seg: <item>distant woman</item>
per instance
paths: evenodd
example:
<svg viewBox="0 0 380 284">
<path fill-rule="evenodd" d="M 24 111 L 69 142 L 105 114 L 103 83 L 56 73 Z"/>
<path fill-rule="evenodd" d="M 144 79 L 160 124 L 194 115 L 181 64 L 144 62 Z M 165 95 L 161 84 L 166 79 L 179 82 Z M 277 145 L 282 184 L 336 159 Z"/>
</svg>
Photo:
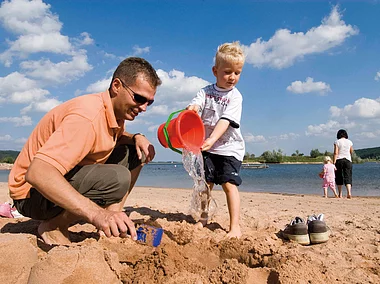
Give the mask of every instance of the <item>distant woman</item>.
<svg viewBox="0 0 380 284">
<path fill-rule="evenodd" d="M 341 199 L 342 195 L 342 189 L 343 183 L 346 187 L 347 191 L 347 199 L 352 197 L 351 193 L 352 179 L 352 160 L 351 156 L 353 152 L 353 143 L 348 139 L 348 135 L 345 129 L 340 129 L 337 133 L 337 139 L 334 143 L 334 153 L 333 162 L 335 165 L 337 170 L 336 172 L 335 179 L 338 189 L 338 195 Z"/>
</svg>

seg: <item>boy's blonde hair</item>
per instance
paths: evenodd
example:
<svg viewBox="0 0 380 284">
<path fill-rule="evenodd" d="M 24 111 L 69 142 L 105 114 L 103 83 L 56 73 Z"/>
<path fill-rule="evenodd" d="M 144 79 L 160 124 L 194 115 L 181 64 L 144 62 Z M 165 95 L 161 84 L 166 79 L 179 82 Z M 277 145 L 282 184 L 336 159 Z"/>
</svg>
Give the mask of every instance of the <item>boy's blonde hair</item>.
<svg viewBox="0 0 380 284">
<path fill-rule="evenodd" d="M 327 156 L 325 156 L 324 159 L 324 163 L 326 163 L 330 161 L 331 163 L 332 161 L 331 157 Z"/>
<path fill-rule="evenodd" d="M 219 46 L 218 45 L 217 52 L 215 58 L 215 67 L 216 67 L 223 62 L 243 63 L 244 65 L 245 60 L 245 56 L 242 47 L 239 42 L 240 41 L 234 41 L 236 42 L 229 43 L 225 43 Z"/>
</svg>

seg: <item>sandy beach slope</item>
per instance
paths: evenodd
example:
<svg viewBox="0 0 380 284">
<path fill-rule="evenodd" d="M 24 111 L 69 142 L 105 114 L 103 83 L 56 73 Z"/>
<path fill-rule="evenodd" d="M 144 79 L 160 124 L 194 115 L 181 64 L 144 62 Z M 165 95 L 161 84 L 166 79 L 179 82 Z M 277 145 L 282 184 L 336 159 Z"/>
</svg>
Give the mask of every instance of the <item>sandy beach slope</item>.
<svg viewBox="0 0 380 284">
<path fill-rule="evenodd" d="M 146 222 L 162 227 L 165 231 L 161 244 L 156 248 L 134 242 L 130 239 L 111 238 L 99 237 L 94 227 L 88 224 L 76 224 L 70 228 L 73 245 L 69 247 L 63 246 L 52 247 L 45 245 L 37 235 L 38 222 L 27 218 L 15 219 L 0 218 L 0 283 L 183 283 L 366 283 L 380 283 L 380 198 L 325 199 L 320 196 L 304 195 L 290 195 L 259 193 L 241 193 L 241 220 L 244 236 L 239 240 L 224 240 L 228 226 L 228 213 L 224 193 L 218 190 L 212 193 L 218 204 L 218 210 L 210 225 L 202 229 L 195 228 L 193 218 L 187 214 L 191 198 L 191 190 L 162 188 L 148 188 L 138 187 L 133 190 L 124 207 L 132 219 L 138 222 Z M 293 217 L 298 216 L 305 218 L 312 213 L 323 213 L 332 233 L 328 242 L 323 244 L 304 246 L 284 240 L 279 233 Z M 9 201 L 6 183 L 0 183 L 0 202 Z"/>
</svg>

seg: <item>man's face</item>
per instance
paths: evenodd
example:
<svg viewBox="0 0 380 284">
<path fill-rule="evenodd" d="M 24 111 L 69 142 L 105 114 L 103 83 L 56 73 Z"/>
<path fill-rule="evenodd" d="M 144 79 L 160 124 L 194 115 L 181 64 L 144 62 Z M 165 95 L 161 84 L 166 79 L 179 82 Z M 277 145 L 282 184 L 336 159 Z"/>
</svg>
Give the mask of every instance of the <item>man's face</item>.
<svg viewBox="0 0 380 284">
<path fill-rule="evenodd" d="M 150 85 L 143 75 L 141 75 L 136 78 L 135 84 L 131 85 L 126 85 L 122 80 L 124 79 L 115 78 L 113 84 L 112 82 L 114 92 L 116 93 L 116 97 L 113 100 L 113 104 L 115 115 L 117 119 L 134 120 L 137 115 L 141 112 L 145 112 L 149 104 L 153 103 L 154 98 L 156 90 L 157 89 L 150 86 Z"/>
</svg>

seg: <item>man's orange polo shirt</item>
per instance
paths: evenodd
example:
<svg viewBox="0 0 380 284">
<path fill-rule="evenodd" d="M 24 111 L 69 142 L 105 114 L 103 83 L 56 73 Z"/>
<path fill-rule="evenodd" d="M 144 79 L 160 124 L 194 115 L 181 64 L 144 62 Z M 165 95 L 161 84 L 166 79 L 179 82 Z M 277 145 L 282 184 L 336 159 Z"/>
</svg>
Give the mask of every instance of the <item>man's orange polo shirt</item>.
<svg viewBox="0 0 380 284">
<path fill-rule="evenodd" d="M 41 120 L 31 134 L 15 162 L 9 176 L 8 182 L 11 198 L 16 200 L 27 198 L 31 187 L 25 180 L 25 175 L 30 164 L 33 159 L 40 159 L 52 165 L 63 175 L 77 165 L 85 165 L 103 163 L 107 160 L 115 146 L 118 138 L 124 133 L 124 120 L 116 120 L 109 92 L 81 96 L 70 100 L 58 106 L 47 113 Z"/>
</svg>

